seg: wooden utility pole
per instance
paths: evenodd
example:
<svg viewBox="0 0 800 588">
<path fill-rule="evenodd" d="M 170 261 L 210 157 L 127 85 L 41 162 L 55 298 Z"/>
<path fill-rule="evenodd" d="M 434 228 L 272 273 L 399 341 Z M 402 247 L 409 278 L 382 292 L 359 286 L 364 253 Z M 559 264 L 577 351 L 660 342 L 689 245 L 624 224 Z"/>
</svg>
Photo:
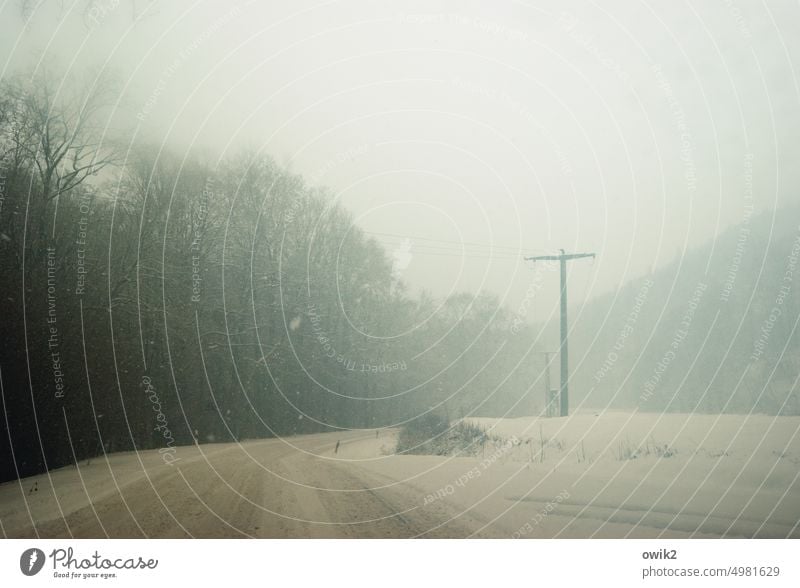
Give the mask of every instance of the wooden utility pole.
<svg viewBox="0 0 800 588">
<path fill-rule="evenodd" d="M 550 357 L 554 352 L 545 351 L 541 353 L 544 355 L 545 363 L 545 415 L 549 417 L 554 416 L 555 410 L 552 404 L 554 395 L 551 395 L 550 370 L 550 364 L 551 360 Z"/>
<path fill-rule="evenodd" d="M 536 256 L 523 258 L 528 261 L 560 261 L 560 267 L 560 349 L 561 376 L 560 383 L 560 416 L 568 416 L 568 344 L 567 321 L 567 261 L 589 257 L 595 258 L 595 253 L 585 253 L 567 254 L 561 249 L 561 254 L 554 256 Z"/>
</svg>

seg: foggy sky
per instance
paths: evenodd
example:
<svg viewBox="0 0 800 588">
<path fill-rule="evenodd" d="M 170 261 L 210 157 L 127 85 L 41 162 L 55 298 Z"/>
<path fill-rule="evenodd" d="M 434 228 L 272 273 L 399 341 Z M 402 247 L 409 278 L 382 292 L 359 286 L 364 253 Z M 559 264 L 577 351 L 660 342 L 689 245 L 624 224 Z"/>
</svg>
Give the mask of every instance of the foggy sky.
<svg viewBox="0 0 800 588">
<path fill-rule="evenodd" d="M 698 5 L 665 3 L 421 2 L 383 3 L 360 1 L 321 2 L 66 2 L 35 8 L 25 23 L 17 2 L 0 6 L 0 59 L 3 75 L 44 62 L 74 74 L 93 68 L 110 68 L 124 81 L 124 91 L 114 125 L 135 129 L 134 139 L 151 139 L 179 150 L 193 148 L 214 158 L 248 149 L 269 154 L 315 185 L 325 186 L 354 214 L 357 224 L 385 245 L 390 255 L 399 248 L 411 253 L 402 275 L 414 291 L 425 288 L 440 297 L 457 290 L 491 290 L 513 308 L 520 304 L 536 275 L 521 256 L 558 250 L 597 252 L 599 259 L 570 265 L 571 302 L 575 304 L 617 287 L 705 242 L 745 217 L 750 201 L 758 212 L 796 199 L 800 93 L 794 69 L 800 41 L 788 28 L 800 18 L 800 7 L 790 3 L 709 2 Z M 545 319 L 557 304 L 557 271 L 544 274 L 533 318 Z"/>
</svg>

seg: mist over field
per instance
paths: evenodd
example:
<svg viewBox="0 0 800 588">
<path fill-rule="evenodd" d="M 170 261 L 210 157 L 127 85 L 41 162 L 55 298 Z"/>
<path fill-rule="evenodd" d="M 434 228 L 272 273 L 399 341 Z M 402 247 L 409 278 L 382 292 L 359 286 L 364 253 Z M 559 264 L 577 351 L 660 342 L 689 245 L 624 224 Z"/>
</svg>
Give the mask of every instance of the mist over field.
<svg viewBox="0 0 800 588">
<path fill-rule="evenodd" d="M 799 11 L 796 5 L 717 2 L 700 6 L 519 2 L 169 2 L 153 0 L 65 0 L 58 2 L 8 2 L 0 6 L 0 524 L 4 537 L 800 537 L 800 296 L 800 156 Z"/>
</svg>

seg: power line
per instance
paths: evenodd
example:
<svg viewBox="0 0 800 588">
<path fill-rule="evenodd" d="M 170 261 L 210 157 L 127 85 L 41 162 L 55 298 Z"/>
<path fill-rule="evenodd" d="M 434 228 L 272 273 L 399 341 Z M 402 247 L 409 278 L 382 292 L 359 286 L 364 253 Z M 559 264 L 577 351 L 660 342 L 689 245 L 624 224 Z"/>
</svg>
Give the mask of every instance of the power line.
<svg viewBox="0 0 800 588">
<path fill-rule="evenodd" d="M 462 257 L 513 260 L 521 260 L 522 256 L 517 254 L 502 252 L 492 252 L 487 250 L 465 249 L 452 248 L 433 245 L 422 245 L 416 244 L 407 249 L 411 255 L 427 255 L 451 257 Z M 386 243 L 388 242 L 379 241 L 380 245 L 385 249 L 399 248 L 402 244 L 395 242 Z"/>
<path fill-rule="evenodd" d="M 449 244 L 461 246 L 475 246 L 498 250 L 507 250 L 497 252 L 510 253 L 520 254 L 531 250 L 512 246 L 490 244 L 465 241 L 458 241 L 432 238 L 398 234 L 394 233 L 388 233 L 369 231 L 363 231 L 365 234 L 372 235 L 386 236 L 395 238 L 408 239 L 412 241 L 426 241 Z"/>
<path fill-rule="evenodd" d="M 464 254 L 440 252 L 420 251 L 412 251 L 411 254 L 414 255 L 430 256 L 453 257 L 475 259 L 485 259 L 501 261 L 511 261 L 520 260 L 520 256 L 507 256 L 503 257 L 499 256 L 481 255 L 479 253 L 471 254 L 468 252 Z"/>
</svg>

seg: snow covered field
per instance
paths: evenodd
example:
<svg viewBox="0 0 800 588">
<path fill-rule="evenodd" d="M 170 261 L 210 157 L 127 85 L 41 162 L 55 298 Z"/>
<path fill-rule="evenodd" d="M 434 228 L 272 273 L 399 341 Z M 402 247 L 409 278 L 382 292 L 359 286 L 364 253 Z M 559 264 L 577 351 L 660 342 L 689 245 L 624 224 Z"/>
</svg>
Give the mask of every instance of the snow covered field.
<svg viewBox="0 0 800 588">
<path fill-rule="evenodd" d="M 562 480 L 571 497 L 559 506 L 559 514 L 574 513 L 575 520 L 565 523 L 556 534 L 570 534 L 583 525 L 582 518 L 605 518 L 612 524 L 617 522 L 698 534 L 778 537 L 797 536 L 800 516 L 800 417 L 640 413 L 607 412 L 601 415 L 581 414 L 565 419 L 475 419 L 491 433 L 504 438 L 515 437 L 520 443 L 506 456 L 509 463 L 529 461 L 534 469 L 547 469 L 540 482 L 547 486 L 549 478 Z M 531 495 L 542 495 L 534 488 L 529 491 Z M 594 533 L 604 533 L 600 526 Z M 644 530 L 633 528 L 631 534 Z"/>
<path fill-rule="evenodd" d="M 800 417 L 686 415 L 607 412 L 601 415 L 579 414 L 567 418 L 472 419 L 488 432 L 490 440 L 472 457 L 393 455 L 396 431 L 355 431 L 259 441 L 178 448 L 179 462 L 167 466 L 156 451 L 116 454 L 0 486 L 0 522 L 5 537 L 395 537 L 800 537 Z"/>
</svg>

